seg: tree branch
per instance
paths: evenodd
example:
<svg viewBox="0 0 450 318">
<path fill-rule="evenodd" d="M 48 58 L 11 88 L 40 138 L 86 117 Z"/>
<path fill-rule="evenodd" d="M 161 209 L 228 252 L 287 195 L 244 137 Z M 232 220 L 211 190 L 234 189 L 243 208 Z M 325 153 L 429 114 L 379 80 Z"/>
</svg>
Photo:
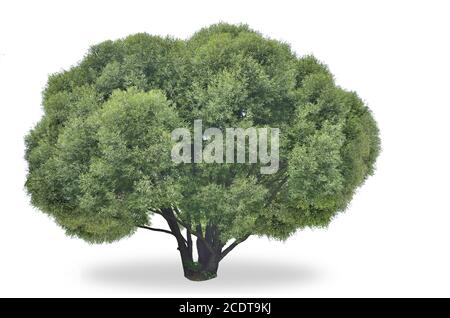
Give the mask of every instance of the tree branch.
<svg viewBox="0 0 450 318">
<path fill-rule="evenodd" d="M 174 233 L 168 230 L 156 228 L 151 227 L 143 225 L 138 225 L 137 227 L 153 231 L 162 232 L 169 234 L 174 235 Z"/>
<path fill-rule="evenodd" d="M 161 215 L 167 222 L 174 236 L 176 237 L 180 245 L 183 241 L 185 243 L 187 248 L 188 243 L 186 239 L 182 234 L 180 230 L 179 224 L 183 225 L 184 227 L 188 228 L 186 225 L 182 224 L 180 220 L 178 220 L 175 216 L 172 208 L 161 209 L 162 212 Z"/>
<path fill-rule="evenodd" d="M 193 246 L 192 242 L 192 238 L 191 233 L 189 228 L 186 228 L 186 238 L 187 246 L 189 250 L 189 251 L 192 255 Z"/>
<path fill-rule="evenodd" d="M 168 214 L 158 213 L 161 215 L 167 220 L 168 219 L 170 219 L 176 222 L 182 226 L 187 229 L 189 228 L 190 230 L 190 226 L 187 224 L 183 222 L 172 213 L 173 214 Z"/>
<path fill-rule="evenodd" d="M 237 239 L 231 244 L 221 253 L 220 260 L 221 260 L 230 252 L 238 245 L 246 240 L 250 235 L 251 234 L 248 234 L 246 235 L 240 239 Z"/>
<path fill-rule="evenodd" d="M 203 237 L 201 225 L 199 224 L 197 227 L 195 235 L 197 238 L 197 240 L 199 240 L 203 242 L 206 247 L 209 251 L 210 253 L 214 254 L 215 251 L 214 250 L 206 239 Z"/>
</svg>

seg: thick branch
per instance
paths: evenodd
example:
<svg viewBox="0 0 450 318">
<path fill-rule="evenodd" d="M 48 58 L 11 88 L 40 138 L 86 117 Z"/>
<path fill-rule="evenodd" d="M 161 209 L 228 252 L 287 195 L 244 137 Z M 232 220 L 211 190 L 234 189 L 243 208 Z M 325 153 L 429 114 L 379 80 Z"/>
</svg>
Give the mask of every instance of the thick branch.
<svg viewBox="0 0 450 318">
<path fill-rule="evenodd" d="M 187 229 L 189 228 L 190 230 L 190 226 L 187 224 L 183 222 L 178 218 L 177 218 L 173 212 L 172 208 L 170 214 L 166 213 L 168 212 L 164 213 L 154 212 L 162 216 L 167 220 L 172 220 L 176 222 L 182 226 Z"/>
<path fill-rule="evenodd" d="M 199 224 L 197 227 L 195 236 L 196 236 L 198 241 L 199 239 L 206 247 L 210 253 L 214 253 L 215 252 L 214 250 L 207 240 L 203 237 L 201 225 Z"/>
<path fill-rule="evenodd" d="M 192 238 L 191 233 L 189 228 L 186 228 L 186 238 L 187 246 L 189 250 L 189 251 L 192 255 L 193 246 L 192 242 Z"/>
<path fill-rule="evenodd" d="M 238 239 L 237 239 L 224 250 L 223 250 L 221 254 L 220 259 L 221 260 L 230 252 L 238 245 L 246 240 L 250 235 L 251 234 L 248 234 L 243 237 L 244 238 Z"/>
<path fill-rule="evenodd" d="M 188 248 L 187 247 L 188 243 L 186 239 L 185 239 L 180 230 L 179 225 L 180 224 L 176 217 L 174 216 L 173 212 L 174 211 L 170 208 L 166 209 L 163 209 L 161 215 L 164 217 L 168 224 L 173 234 L 176 238 L 179 244 L 179 246 L 183 244 L 184 242 L 184 247 Z"/>
</svg>

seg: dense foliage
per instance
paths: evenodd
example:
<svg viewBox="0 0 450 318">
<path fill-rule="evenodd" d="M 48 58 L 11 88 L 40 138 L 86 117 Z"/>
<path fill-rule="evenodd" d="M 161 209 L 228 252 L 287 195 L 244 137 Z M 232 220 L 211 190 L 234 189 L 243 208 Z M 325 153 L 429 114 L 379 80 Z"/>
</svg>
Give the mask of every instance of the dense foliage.
<svg viewBox="0 0 450 318">
<path fill-rule="evenodd" d="M 81 62 L 70 69 L 50 76 L 43 97 L 44 116 L 26 138 L 26 159 L 30 165 L 26 187 L 31 196 L 32 204 L 51 216 L 67 233 L 93 243 L 111 242 L 133 234 L 139 226 L 150 228 L 152 215 L 159 214 L 167 220 L 171 233 L 176 237 L 186 271 L 204 271 L 204 277 L 189 277 L 196 279 L 205 279 L 214 276 L 218 263 L 231 249 L 250 235 L 264 235 L 283 240 L 300 228 L 326 226 L 338 212 L 345 209 L 355 191 L 374 170 L 374 164 L 379 151 L 378 129 L 370 111 L 356 93 L 337 87 L 327 67 L 311 56 L 297 57 L 287 44 L 267 38 L 243 25 L 217 24 L 201 30 L 186 41 L 138 33 L 116 41 L 107 41 L 93 46 Z M 194 119 L 201 119 L 206 127 L 280 127 L 280 168 L 276 174 L 261 175 L 258 164 L 174 164 L 169 156 L 172 146 L 171 131 L 178 127 L 192 128 Z M 192 236 L 197 236 L 199 263 L 192 261 Z M 225 248 L 228 241 L 235 239 L 234 243 Z"/>
</svg>

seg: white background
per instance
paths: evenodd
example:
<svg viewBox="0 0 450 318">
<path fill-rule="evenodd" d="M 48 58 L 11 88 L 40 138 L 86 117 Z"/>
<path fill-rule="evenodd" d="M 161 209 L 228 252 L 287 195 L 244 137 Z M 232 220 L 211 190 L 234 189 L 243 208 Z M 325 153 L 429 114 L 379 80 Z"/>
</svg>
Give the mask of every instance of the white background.
<svg viewBox="0 0 450 318">
<path fill-rule="evenodd" d="M 40 1 L 0 1 L 0 117 L 1 159 L 0 218 L 0 296 L 236 296 L 450 296 L 450 264 L 449 135 L 450 12 L 448 1 L 220 1 Z M 300 55 L 311 53 L 329 65 L 339 85 L 358 92 L 372 109 L 380 127 L 383 150 L 377 163 L 377 171 L 357 193 L 349 209 L 334 220 L 328 229 L 301 231 L 285 242 L 253 237 L 233 251 L 221 265 L 218 278 L 207 282 L 190 282 L 183 277 L 174 239 L 168 235 L 140 230 L 134 237 L 109 245 L 89 245 L 80 240 L 68 238 L 48 217 L 32 208 L 23 187 L 26 172 L 23 137 L 41 117 L 41 93 L 49 74 L 69 67 L 81 59 L 90 46 L 104 40 L 121 38 L 132 33 L 141 32 L 185 38 L 200 28 L 220 21 L 235 23 L 244 22 L 268 36 L 285 41 Z"/>
</svg>

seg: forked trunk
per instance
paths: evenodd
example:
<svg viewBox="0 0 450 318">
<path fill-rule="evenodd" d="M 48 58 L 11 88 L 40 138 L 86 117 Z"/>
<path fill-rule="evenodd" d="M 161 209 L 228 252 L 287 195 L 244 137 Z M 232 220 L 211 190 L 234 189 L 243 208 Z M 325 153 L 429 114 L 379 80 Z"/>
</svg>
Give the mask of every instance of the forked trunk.
<svg viewBox="0 0 450 318">
<path fill-rule="evenodd" d="M 211 257 L 207 264 L 203 264 L 199 262 L 189 262 L 183 261 L 183 265 L 184 275 L 187 279 L 194 281 L 203 281 L 211 279 L 217 277 L 217 273 L 219 262 L 217 257 Z"/>
<path fill-rule="evenodd" d="M 231 244 L 223 250 L 224 246 L 220 239 L 218 228 L 213 224 L 207 224 L 203 235 L 202 225 L 197 225 L 195 231 L 198 259 L 197 263 L 193 258 L 193 248 L 192 235 L 190 226 L 184 226 L 186 229 L 186 239 L 181 233 L 180 228 L 178 223 L 185 225 L 178 220 L 171 208 L 162 209 L 161 214 L 166 220 L 171 231 L 169 233 L 175 236 L 179 250 L 185 278 L 195 281 L 202 281 L 211 279 L 216 277 L 218 269 L 219 263 L 235 246 L 246 240 L 249 234 Z"/>
<path fill-rule="evenodd" d="M 196 262 L 193 261 L 192 254 L 186 258 L 182 257 L 184 276 L 189 279 L 195 281 L 202 281 L 211 279 L 216 277 L 220 260 L 221 248 L 217 248 L 216 250 L 207 247 L 204 241 L 197 239 L 197 244 L 198 261 Z"/>
</svg>

